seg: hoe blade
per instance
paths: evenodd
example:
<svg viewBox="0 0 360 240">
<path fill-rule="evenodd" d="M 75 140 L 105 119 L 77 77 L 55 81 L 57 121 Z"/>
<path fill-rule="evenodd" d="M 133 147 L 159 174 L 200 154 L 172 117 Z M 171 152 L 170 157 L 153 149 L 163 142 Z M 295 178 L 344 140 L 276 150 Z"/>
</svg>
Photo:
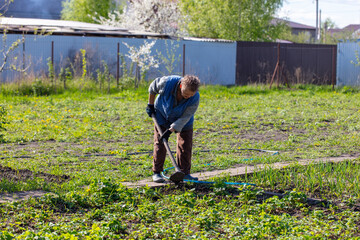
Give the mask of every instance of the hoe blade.
<svg viewBox="0 0 360 240">
<path fill-rule="evenodd" d="M 185 174 L 183 172 L 177 171 L 179 172 L 176 172 L 170 176 L 170 180 L 175 183 L 179 183 L 179 182 L 183 181 Z"/>
</svg>

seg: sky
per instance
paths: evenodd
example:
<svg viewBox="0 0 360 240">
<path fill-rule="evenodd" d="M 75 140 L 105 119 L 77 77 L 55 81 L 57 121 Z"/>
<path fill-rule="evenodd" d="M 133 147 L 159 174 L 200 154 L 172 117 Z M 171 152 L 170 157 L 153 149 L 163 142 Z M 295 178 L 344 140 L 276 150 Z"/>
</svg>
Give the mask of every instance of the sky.
<svg viewBox="0 0 360 240">
<path fill-rule="evenodd" d="M 360 24 L 360 0 L 318 0 L 319 11 L 321 9 L 321 21 L 325 21 L 326 18 L 330 18 L 335 24 L 337 28 L 342 28 L 350 24 Z M 283 7 L 279 10 L 278 15 L 281 18 L 286 18 L 291 21 L 315 27 L 316 25 L 316 0 L 284 0 Z"/>
</svg>

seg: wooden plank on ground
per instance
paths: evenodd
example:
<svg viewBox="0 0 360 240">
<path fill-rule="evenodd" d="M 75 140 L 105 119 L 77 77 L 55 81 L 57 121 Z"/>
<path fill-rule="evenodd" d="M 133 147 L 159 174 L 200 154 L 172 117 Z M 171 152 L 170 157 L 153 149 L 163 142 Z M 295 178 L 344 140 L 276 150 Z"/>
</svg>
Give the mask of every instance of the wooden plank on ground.
<svg viewBox="0 0 360 240">
<path fill-rule="evenodd" d="M 312 163 L 331 162 L 339 162 L 347 160 L 354 160 L 360 157 L 358 156 L 350 156 L 346 157 L 333 157 L 314 159 L 306 159 L 295 161 L 289 162 L 285 162 L 269 164 L 259 164 L 252 166 L 251 165 L 232 168 L 227 169 L 223 170 L 218 170 L 203 172 L 196 173 L 192 173 L 192 176 L 199 178 L 199 181 L 204 181 L 215 177 L 228 176 L 240 176 L 264 169 L 270 167 L 274 169 L 280 169 L 290 165 L 296 163 L 300 165 L 308 165 Z M 144 186 L 153 187 L 158 187 L 166 185 L 170 183 L 168 181 L 164 183 L 158 183 L 152 182 L 151 178 L 147 178 L 136 182 L 123 182 L 122 184 L 129 187 L 146 187 Z"/>
<path fill-rule="evenodd" d="M 239 176 L 244 175 L 247 173 L 252 173 L 266 168 L 271 167 L 275 169 L 280 169 L 295 163 L 302 165 L 307 165 L 312 163 L 331 162 L 339 162 L 347 160 L 352 160 L 359 159 L 359 156 L 350 156 L 346 157 L 334 157 L 314 159 L 308 159 L 300 160 L 292 162 L 288 162 L 269 164 L 258 164 L 254 166 L 249 166 L 251 165 L 221 170 L 217 170 L 204 172 L 194 173 L 192 175 L 199 178 L 200 182 L 206 180 L 223 175 L 224 176 Z M 47 192 L 40 190 L 36 190 L 32 191 L 25 191 L 9 193 L 0 193 L 0 203 L 3 203 L 13 201 L 25 200 L 31 197 L 35 198 L 38 197 L 44 196 Z M 169 184 L 173 184 L 168 181 L 164 183 L 156 183 L 152 182 L 151 178 L 147 178 L 137 182 L 123 182 L 122 184 L 128 187 L 142 187 L 146 186 L 151 187 L 160 187 Z"/>
</svg>

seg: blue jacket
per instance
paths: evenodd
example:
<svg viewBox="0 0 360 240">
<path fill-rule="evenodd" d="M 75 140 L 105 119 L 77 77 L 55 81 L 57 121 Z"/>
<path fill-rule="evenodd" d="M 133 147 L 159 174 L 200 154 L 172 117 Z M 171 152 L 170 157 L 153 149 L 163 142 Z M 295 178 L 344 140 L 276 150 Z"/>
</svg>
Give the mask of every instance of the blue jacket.
<svg viewBox="0 0 360 240">
<path fill-rule="evenodd" d="M 177 90 L 180 84 L 181 76 L 169 76 L 165 78 L 166 82 L 163 91 L 160 92 L 155 101 L 156 117 L 159 125 L 164 126 L 167 128 L 173 127 L 177 131 L 188 130 L 193 128 L 194 114 L 199 104 L 200 96 L 199 91 L 193 96 L 187 99 L 184 99 L 179 102 L 176 101 L 176 96 Z"/>
</svg>

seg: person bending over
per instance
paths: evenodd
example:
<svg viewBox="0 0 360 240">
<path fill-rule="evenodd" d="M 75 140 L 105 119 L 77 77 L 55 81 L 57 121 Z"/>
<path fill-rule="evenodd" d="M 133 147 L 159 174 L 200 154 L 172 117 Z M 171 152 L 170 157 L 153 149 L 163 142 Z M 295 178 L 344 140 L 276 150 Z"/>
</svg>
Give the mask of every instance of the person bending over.
<svg viewBox="0 0 360 240">
<path fill-rule="evenodd" d="M 154 173 L 152 177 L 154 182 L 163 182 L 166 180 L 161 176 L 166 156 L 166 149 L 163 143 L 163 137 L 167 140 L 174 131 L 177 136 L 177 141 L 176 160 L 179 167 L 185 174 L 184 179 L 193 180 L 199 179 L 190 175 L 193 140 L 193 131 L 194 115 L 199 105 L 200 95 L 198 91 L 200 86 L 200 81 L 198 77 L 191 75 L 179 76 L 173 75 L 171 76 L 164 76 L 160 78 L 156 78 L 149 86 L 149 94 L 148 105 L 146 109 L 147 114 L 151 117 L 153 112 L 163 132 L 161 137 L 155 126 L 154 131 L 154 141 L 153 164 L 152 169 Z"/>
</svg>

